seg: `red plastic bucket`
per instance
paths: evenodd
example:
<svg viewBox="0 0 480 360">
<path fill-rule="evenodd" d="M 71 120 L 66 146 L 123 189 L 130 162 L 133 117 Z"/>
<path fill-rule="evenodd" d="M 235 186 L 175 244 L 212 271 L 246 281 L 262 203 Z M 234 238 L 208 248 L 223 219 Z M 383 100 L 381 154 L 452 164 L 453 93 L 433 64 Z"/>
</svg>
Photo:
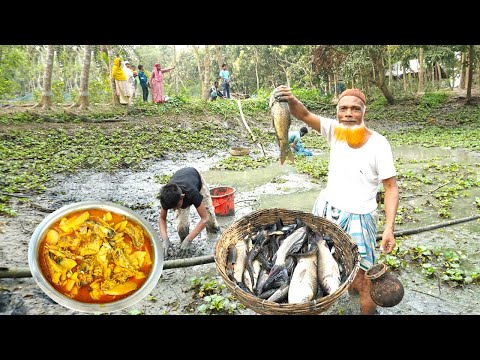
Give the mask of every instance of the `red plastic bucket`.
<svg viewBox="0 0 480 360">
<path fill-rule="evenodd" d="M 234 198 L 235 188 L 230 187 L 226 186 L 221 186 L 210 189 L 210 194 L 212 199 L 212 203 L 214 207 L 215 214 L 219 216 L 231 216 L 235 214 L 234 202 Z"/>
</svg>

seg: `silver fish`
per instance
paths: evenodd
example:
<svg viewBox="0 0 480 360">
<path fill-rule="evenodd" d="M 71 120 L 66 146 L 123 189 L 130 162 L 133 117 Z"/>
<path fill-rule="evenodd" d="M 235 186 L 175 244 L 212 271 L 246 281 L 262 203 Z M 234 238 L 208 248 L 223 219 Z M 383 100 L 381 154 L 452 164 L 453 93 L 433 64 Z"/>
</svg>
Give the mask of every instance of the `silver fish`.
<svg viewBox="0 0 480 360">
<path fill-rule="evenodd" d="M 316 252 L 312 252 L 308 255 L 299 257 L 297 264 L 293 272 L 288 293 L 288 303 L 298 303 L 307 302 L 314 299 L 317 293 L 318 284 L 317 279 L 317 264 L 318 258 Z"/>
<path fill-rule="evenodd" d="M 326 242 L 322 237 L 318 236 L 317 247 L 318 245 L 318 277 L 319 283 L 322 288 L 327 295 L 331 294 L 339 288 L 341 279 L 340 276 L 339 266 L 332 255 Z"/>
<path fill-rule="evenodd" d="M 275 254 L 274 259 L 274 267 L 277 266 L 284 265 L 288 254 L 298 251 L 301 247 L 309 230 L 307 226 L 303 226 L 295 231 L 286 238 L 285 238 Z"/>
<path fill-rule="evenodd" d="M 256 282 L 255 289 L 255 293 L 257 296 L 263 292 L 263 289 L 264 285 L 268 279 L 269 277 L 268 272 L 265 268 L 261 268 L 258 275 Z"/>
<path fill-rule="evenodd" d="M 242 279 L 245 286 L 252 292 L 253 292 L 253 285 L 250 277 L 249 274 L 248 270 L 245 268 L 243 273 L 243 277 Z"/>
<path fill-rule="evenodd" d="M 264 290 L 272 287 L 275 281 L 286 281 L 288 278 L 288 273 L 286 267 L 286 258 L 290 253 L 294 253 L 300 249 L 308 234 L 310 230 L 306 225 L 294 231 L 289 237 L 285 238 L 274 256 L 274 265 L 270 271 L 269 277 L 263 287 Z"/>
<path fill-rule="evenodd" d="M 287 298 L 289 292 L 289 288 L 290 284 L 287 282 L 286 282 L 275 291 L 267 300 L 269 301 L 281 303 L 285 298 Z"/>
<path fill-rule="evenodd" d="M 258 276 L 260 271 L 261 264 L 258 260 L 254 260 L 253 262 L 252 269 L 252 273 L 251 275 L 250 271 L 247 266 L 244 271 L 243 276 L 243 281 L 246 287 L 253 293 L 256 285 Z"/>
<path fill-rule="evenodd" d="M 235 280 L 239 283 L 242 282 L 243 278 L 243 273 L 246 267 L 247 255 L 247 244 L 242 239 L 235 244 L 236 252 L 236 261 L 233 267 L 233 271 Z"/>
</svg>

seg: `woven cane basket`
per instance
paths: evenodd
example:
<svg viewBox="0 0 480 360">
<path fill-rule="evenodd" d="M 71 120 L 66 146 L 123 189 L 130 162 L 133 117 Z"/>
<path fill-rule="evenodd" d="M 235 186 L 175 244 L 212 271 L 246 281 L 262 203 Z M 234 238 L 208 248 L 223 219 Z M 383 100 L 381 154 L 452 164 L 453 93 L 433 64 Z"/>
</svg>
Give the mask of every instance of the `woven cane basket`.
<svg viewBox="0 0 480 360">
<path fill-rule="evenodd" d="M 233 156 L 244 156 L 249 155 L 250 151 L 250 149 L 249 148 L 241 147 L 232 147 L 229 149 L 229 153 Z"/>
<path fill-rule="evenodd" d="M 243 305 L 259 314 L 274 315 L 302 315 L 319 314 L 327 310 L 347 289 L 352 282 L 359 268 L 360 258 L 357 246 L 346 232 L 333 222 L 306 212 L 276 208 L 255 211 L 232 223 L 222 234 L 215 246 L 215 257 L 216 268 L 228 288 Z M 297 217 L 314 231 L 328 235 L 332 238 L 335 248 L 334 257 L 337 262 L 342 264 L 345 270 L 346 279 L 336 291 L 329 295 L 309 302 L 292 304 L 284 303 L 278 303 L 262 299 L 246 292 L 228 278 L 226 267 L 228 251 L 229 246 L 241 240 L 255 228 L 262 225 L 273 224 L 279 216 L 285 225 L 294 224 Z"/>
</svg>

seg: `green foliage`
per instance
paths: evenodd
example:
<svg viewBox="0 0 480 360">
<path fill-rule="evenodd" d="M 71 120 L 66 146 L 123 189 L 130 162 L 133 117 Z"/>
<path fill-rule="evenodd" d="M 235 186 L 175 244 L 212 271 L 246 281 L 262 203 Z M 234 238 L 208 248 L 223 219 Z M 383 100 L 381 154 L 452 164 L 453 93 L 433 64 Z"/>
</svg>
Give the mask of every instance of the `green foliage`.
<svg viewBox="0 0 480 360">
<path fill-rule="evenodd" d="M 448 96 L 445 92 L 441 91 L 436 91 L 438 92 L 426 92 L 423 97 L 422 97 L 418 106 L 421 109 L 431 110 L 432 109 L 436 109 L 439 107 L 447 100 Z"/>
<path fill-rule="evenodd" d="M 204 298 L 204 304 L 201 305 L 198 310 L 199 310 L 200 314 L 206 315 L 217 314 L 230 314 L 230 315 L 234 314 L 237 309 L 237 303 L 232 301 L 227 297 L 222 295 L 214 294 L 213 295 L 209 295 Z"/>
<path fill-rule="evenodd" d="M 161 184 L 165 184 L 169 182 L 173 174 L 165 174 L 161 175 L 155 175 L 154 178 L 155 182 Z"/>
<path fill-rule="evenodd" d="M 47 183 L 53 174 L 74 172 L 80 169 L 96 169 L 107 171 L 123 168 L 140 169 L 146 166 L 145 160 L 154 160 L 171 151 L 179 153 L 197 150 L 207 153 L 213 152 L 217 149 L 228 149 L 227 139 L 234 134 L 228 130 L 216 127 L 212 124 L 206 124 L 199 129 L 186 129 L 166 127 L 160 123 L 146 128 L 141 124 L 124 123 L 111 129 L 91 124 L 84 126 L 79 125 L 73 133 L 60 128 L 7 130 L 0 133 L 0 172 L 4 175 L 0 183 L 4 193 L 41 193 L 45 191 Z M 23 119 L 29 115 L 17 114 L 18 119 Z M 9 209 L 4 206 L 2 212 L 8 213 Z M 6 203 L 8 199 L 0 200 L 0 203 Z"/>
<path fill-rule="evenodd" d="M 336 108 L 332 101 L 332 95 L 322 96 L 317 89 L 293 88 L 292 91 L 295 96 L 309 109 L 315 112 L 319 112 L 331 114 L 336 114 Z"/>
<path fill-rule="evenodd" d="M 253 158 L 250 156 L 229 156 L 222 160 L 216 165 L 215 164 L 214 169 L 221 170 L 219 169 L 227 170 L 242 171 L 240 170 L 251 169 L 262 168 L 273 162 L 275 160 L 272 158 L 268 158 L 264 157 L 258 158 Z"/>
<path fill-rule="evenodd" d="M 137 309 L 133 309 L 129 311 L 129 314 L 132 315 L 144 315 L 144 311 L 142 310 Z"/>
<path fill-rule="evenodd" d="M 329 146 L 326 140 L 323 136 L 319 136 L 313 133 L 314 132 L 309 132 L 307 135 L 303 136 L 301 140 L 303 144 L 306 149 L 316 149 L 323 150 L 326 152 L 330 151 L 329 150 Z"/>
<path fill-rule="evenodd" d="M 110 79 L 105 76 L 99 79 L 89 79 L 89 84 L 88 88 L 89 94 L 89 103 L 93 104 L 96 103 L 108 103 L 112 98 L 112 93 L 110 83 Z M 78 94 L 74 94 L 71 98 L 76 99 L 78 96 Z"/>
<path fill-rule="evenodd" d="M 439 147 L 464 148 L 477 151 L 480 150 L 480 142 L 476 140 L 480 137 L 480 129 L 475 127 L 471 128 L 467 126 L 463 127 L 452 127 L 431 126 L 427 127 L 423 127 L 421 132 L 414 128 L 393 132 L 388 132 L 388 138 L 392 145 L 410 145 L 419 144 L 424 147 Z M 470 116 L 476 116 L 475 112 L 470 114 Z M 478 124 L 480 117 L 475 120 Z"/>
<path fill-rule="evenodd" d="M 467 268 L 471 268 L 471 264 L 466 262 L 467 256 L 460 251 L 422 245 L 418 245 L 409 249 L 405 248 L 401 249 L 397 243 L 391 254 L 381 254 L 378 261 L 381 263 L 385 262 L 391 269 L 396 270 L 402 268 L 406 268 L 409 264 L 420 266 L 422 273 L 428 277 L 437 277 L 442 281 L 447 283 L 451 286 L 456 286 L 464 284 L 478 283 L 479 275 L 479 270 L 467 270 Z"/>
<path fill-rule="evenodd" d="M 8 205 L 0 203 L 0 214 L 3 214 L 8 215 L 14 217 L 17 215 L 16 211 L 8 207 Z"/>
<path fill-rule="evenodd" d="M 17 94 L 21 93 L 21 86 L 23 83 L 17 75 L 17 69 L 27 66 L 26 55 L 24 51 L 20 46 L 0 45 L 0 99 L 5 99 L 16 95 Z"/>
<path fill-rule="evenodd" d="M 321 159 L 317 157 L 296 157 L 295 161 L 295 165 L 300 172 L 307 174 L 311 176 L 315 179 L 321 180 L 325 180 L 328 172 L 328 161 Z"/>
<path fill-rule="evenodd" d="M 58 103 L 63 104 L 64 102 L 64 86 L 63 82 L 57 81 L 56 81 L 52 83 L 52 101 L 54 104 Z"/>
<path fill-rule="evenodd" d="M 34 122 L 35 118 L 33 114 L 26 112 L 19 112 L 21 111 L 10 114 L 0 114 L 0 124 L 21 123 L 27 123 Z"/>
<path fill-rule="evenodd" d="M 397 270 L 401 268 L 405 268 L 407 266 L 407 262 L 403 259 L 408 251 L 407 249 L 402 249 L 398 244 L 398 239 L 395 239 L 397 243 L 391 253 L 387 254 L 380 254 L 378 261 L 380 263 L 385 263 L 393 270 Z"/>
<path fill-rule="evenodd" d="M 382 96 L 383 97 L 378 97 L 370 103 L 368 103 L 368 111 L 371 112 L 382 110 L 389 105 L 386 98 Z"/>
<path fill-rule="evenodd" d="M 191 279 L 191 287 L 195 292 L 195 296 L 203 299 L 202 303 L 198 308 L 199 313 L 204 315 L 219 314 L 235 314 L 240 309 L 244 309 L 244 306 L 236 302 L 234 297 L 228 293 L 224 284 L 219 284 L 216 279 L 206 276 L 204 276 L 199 278 L 195 277 Z"/>
</svg>

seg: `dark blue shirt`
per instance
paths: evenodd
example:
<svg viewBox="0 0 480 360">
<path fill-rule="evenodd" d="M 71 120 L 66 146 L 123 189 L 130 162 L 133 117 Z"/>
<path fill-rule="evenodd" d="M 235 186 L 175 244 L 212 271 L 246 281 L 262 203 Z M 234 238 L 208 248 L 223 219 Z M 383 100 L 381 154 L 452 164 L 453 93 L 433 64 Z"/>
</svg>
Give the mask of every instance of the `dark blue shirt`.
<svg viewBox="0 0 480 360">
<path fill-rule="evenodd" d="M 144 72 L 145 71 L 139 71 L 138 73 L 138 77 L 140 80 L 140 84 L 143 86 L 147 86 L 148 82 L 148 79 Z"/>
</svg>

